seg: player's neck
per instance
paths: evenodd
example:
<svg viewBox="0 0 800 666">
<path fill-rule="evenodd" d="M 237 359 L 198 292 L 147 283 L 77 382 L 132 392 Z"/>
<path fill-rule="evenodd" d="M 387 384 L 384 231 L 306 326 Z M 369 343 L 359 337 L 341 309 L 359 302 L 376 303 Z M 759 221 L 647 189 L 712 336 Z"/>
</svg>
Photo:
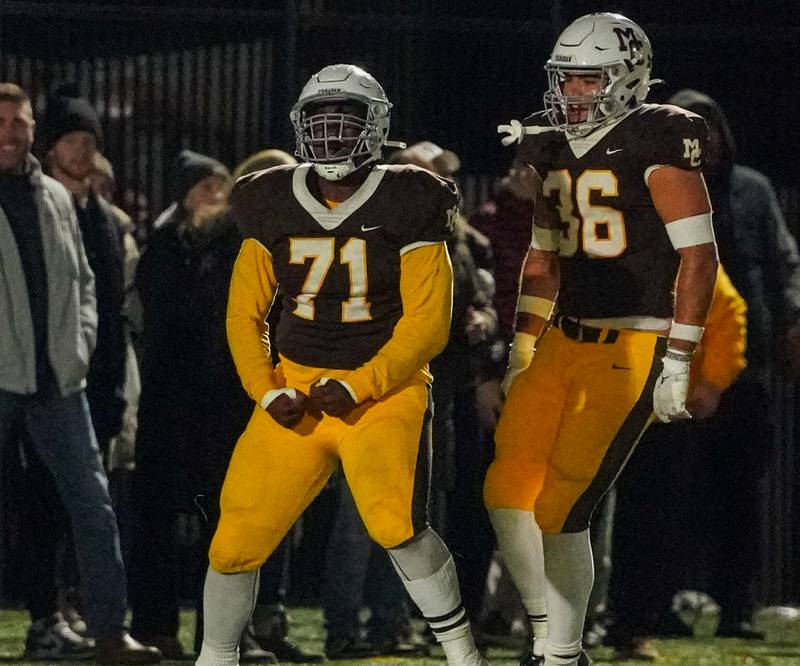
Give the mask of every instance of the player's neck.
<svg viewBox="0 0 800 666">
<path fill-rule="evenodd" d="M 342 203 L 355 193 L 361 186 L 369 175 L 369 169 L 363 168 L 357 170 L 343 179 L 336 181 L 330 181 L 315 174 L 315 180 L 322 199 L 338 203 Z"/>
</svg>

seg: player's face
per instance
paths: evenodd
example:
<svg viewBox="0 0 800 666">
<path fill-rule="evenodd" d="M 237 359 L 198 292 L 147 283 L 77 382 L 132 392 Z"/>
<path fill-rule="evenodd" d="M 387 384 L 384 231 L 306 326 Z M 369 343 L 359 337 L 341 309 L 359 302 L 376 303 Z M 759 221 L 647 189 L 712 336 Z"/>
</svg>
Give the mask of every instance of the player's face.
<svg viewBox="0 0 800 666">
<path fill-rule="evenodd" d="M 344 102 L 336 102 L 316 107 L 313 111 L 313 116 L 322 115 L 327 116 L 324 122 L 316 122 L 312 124 L 311 131 L 313 149 L 318 158 L 330 158 L 345 157 L 350 155 L 357 140 L 361 133 L 361 128 L 358 120 L 363 116 L 360 107 L 356 104 Z M 348 122 L 348 120 L 356 120 L 356 122 Z"/>
<path fill-rule="evenodd" d="M 561 83 L 562 92 L 565 97 L 578 98 L 573 101 L 577 102 L 567 105 L 568 123 L 575 124 L 585 122 L 588 118 L 590 107 L 595 95 L 601 91 L 603 82 L 602 75 L 593 73 L 574 73 L 566 72 Z"/>
<path fill-rule="evenodd" d="M 0 101 L 0 173 L 12 173 L 18 170 L 24 162 L 33 142 L 33 131 L 34 123 L 30 105 L 26 103 L 20 104 L 13 101 Z"/>
</svg>

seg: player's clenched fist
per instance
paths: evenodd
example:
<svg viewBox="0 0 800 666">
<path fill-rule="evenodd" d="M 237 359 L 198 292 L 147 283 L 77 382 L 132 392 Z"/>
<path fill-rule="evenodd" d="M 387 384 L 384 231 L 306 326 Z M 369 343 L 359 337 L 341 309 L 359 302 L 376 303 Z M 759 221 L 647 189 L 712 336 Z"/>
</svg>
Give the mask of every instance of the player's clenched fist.
<svg viewBox="0 0 800 666">
<path fill-rule="evenodd" d="M 656 383 L 653 396 L 655 414 L 663 422 L 678 420 L 690 419 L 691 415 L 686 408 L 686 403 L 689 385 L 689 356 L 687 355 L 684 360 L 679 359 L 679 354 L 672 353 L 672 357 L 663 358 L 663 369 Z"/>
<path fill-rule="evenodd" d="M 271 392 L 273 395 L 268 394 L 262 402 L 265 410 L 277 423 L 286 428 L 292 428 L 299 423 L 306 411 L 306 402 L 308 398 L 304 393 L 294 388 L 286 388 Z"/>
<path fill-rule="evenodd" d="M 335 380 L 328 379 L 323 382 L 318 382 L 311 387 L 309 396 L 314 403 L 324 412 L 330 416 L 339 417 L 343 417 L 350 413 L 356 404 L 351 395 L 342 383 Z"/>
</svg>

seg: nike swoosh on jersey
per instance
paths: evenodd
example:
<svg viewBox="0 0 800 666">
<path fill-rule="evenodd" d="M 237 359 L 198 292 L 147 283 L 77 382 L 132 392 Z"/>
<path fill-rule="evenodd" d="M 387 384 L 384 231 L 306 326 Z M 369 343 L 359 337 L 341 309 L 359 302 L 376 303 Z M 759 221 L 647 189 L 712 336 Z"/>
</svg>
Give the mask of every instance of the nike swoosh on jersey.
<svg viewBox="0 0 800 666">
<path fill-rule="evenodd" d="M 362 224 L 361 227 L 361 231 L 363 232 L 367 232 L 381 228 L 382 225 L 380 225 L 368 227 Z"/>
<path fill-rule="evenodd" d="M 606 154 L 609 155 L 619 152 L 623 151 L 625 149 L 615 149 L 607 148 L 606 150 Z"/>
</svg>

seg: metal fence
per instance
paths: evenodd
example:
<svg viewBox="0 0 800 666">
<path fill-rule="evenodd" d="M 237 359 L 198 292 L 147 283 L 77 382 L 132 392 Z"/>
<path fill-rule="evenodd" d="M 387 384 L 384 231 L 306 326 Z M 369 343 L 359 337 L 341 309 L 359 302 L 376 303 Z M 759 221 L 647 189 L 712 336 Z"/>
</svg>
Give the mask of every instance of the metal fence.
<svg viewBox="0 0 800 666">
<path fill-rule="evenodd" d="M 165 194 L 170 160 L 185 146 L 216 156 L 227 165 L 235 165 L 250 153 L 254 147 L 269 143 L 271 124 L 270 96 L 273 62 L 273 40 L 260 41 L 209 46 L 137 55 L 110 56 L 67 61 L 9 54 L 0 59 L 0 79 L 16 81 L 30 93 L 38 116 L 44 112 L 48 92 L 56 83 L 72 81 L 99 112 L 104 134 L 104 152 L 115 167 L 120 202 L 136 220 L 150 219 L 167 205 Z"/>
</svg>

